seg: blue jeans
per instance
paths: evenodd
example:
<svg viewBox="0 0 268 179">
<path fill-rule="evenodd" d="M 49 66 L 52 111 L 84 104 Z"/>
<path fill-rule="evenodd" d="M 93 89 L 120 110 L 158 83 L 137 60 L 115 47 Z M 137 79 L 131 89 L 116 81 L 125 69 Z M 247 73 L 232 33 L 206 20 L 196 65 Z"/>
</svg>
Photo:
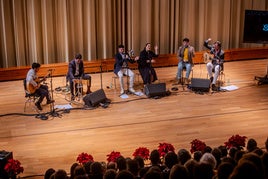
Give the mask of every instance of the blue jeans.
<svg viewBox="0 0 268 179">
<path fill-rule="evenodd" d="M 183 68 L 186 68 L 186 78 L 189 78 L 192 67 L 191 63 L 187 63 L 187 62 L 180 61 L 178 64 L 177 79 L 180 79 L 182 75 L 182 72 Z"/>
</svg>

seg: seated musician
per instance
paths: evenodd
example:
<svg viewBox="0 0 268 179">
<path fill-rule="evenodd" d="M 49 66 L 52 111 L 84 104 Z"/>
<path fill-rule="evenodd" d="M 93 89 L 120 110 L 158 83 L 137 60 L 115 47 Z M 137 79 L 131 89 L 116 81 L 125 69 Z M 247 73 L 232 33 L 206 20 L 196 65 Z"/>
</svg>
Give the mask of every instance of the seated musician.
<svg viewBox="0 0 268 179">
<path fill-rule="evenodd" d="M 211 53 L 213 57 L 212 57 L 210 62 L 207 63 L 207 71 L 210 78 L 211 84 L 212 84 L 211 87 L 213 91 L 217 91 L 218 89 L 216 86 L 217 79 L 220 73 L 223 69 L 224 57 L 224 52 L 221 48 L 221 42 L 219 41 L 214 42 L 214 44 L 213 45 L 209 45 L 210 40 L 211 42 L 211 37 L 204 42 L 204 46 L 210 50 L 210 55 Z M 213 73 L 214 71 L 214 76 L 213 76 L 212 72 Z"/>
<path fill-rule="evenodd" d="M 155 46 L 155 52 L 151 51 L 151 44 L 149 43 L 147 43 L 144 48 L 143 51 L 140 52 L 139 60 L 137 61 L 138 63 L 138 68 L 143 80 L 144 85 L 149 84 L 156 81 L 157 80 L 157 76 L 155 71 L 152 65 L 155 61 L 153 58 L 156 57 L 158 57 L 158 46 Z"/>
<path fill-rule="evenodd" d="M 84 74 L 84 65 L 82 59 L 82 55 L 78 53 L 78 54 L 75 55 L 75 59 L 71 60 L 69 63 L 68 67 L 67 80 L 68 80 L 70 84 L 71 96 L 71 100 L 73 100 L 75 99 L 75 95 L 76 93 L 77 95 L 77 85 L 79 84 L 75 84 L 75 92 L 74 94 L 74 85 L 75 79 L 83 79 L 87 80 L 87 94 L 91 93 L 90 86 L 91 88 L 91 76 L 88 74 Z"/>
<path fill-rule="evenodd" d="M 132 70 L 128 68 L 128 62 L 133 63 L 139 58 L 137 57 L 136 56 L 135 60 L 131 59 L 129 55 L 130 54 L 125 53 L 124 50 L 124 45 L 119 45 L 118 48 L 118 52 L 115 56 L 114 73 L 119 77 L 119 81 L 121 90 L 120 91 L 120 95 L 124 94 L 124 90 L 123 75 L 129 76 L 129 84 L 128 89 L 129 87 L 129 92 L 134 93 L 135 93 L 135 90 L 133 89 L 134 79 L 135 75 Z"/>
<path fill-rule="evenodd" d="M 26 79 L 27 90 L 32 94 L 36 93 L 39 97 L 40 96 L 38 100 L 35 104 L 38 109 L 41 110 L 42 110 L 41 104 L 44 98 L 46 97 L 47 101 L 47 104 L 50 104 L 54 102 L 54 100 L 51 100 L 51 98 L 48 90 L 48 86 L 39 84 L 43 81 L 47 79 L 46 78 L 45 76 L 41 81 L 38 77 L 37 73 L 39 70 L 41 65 L 38 63 L 33 63 L 32 66 L 32 68 L 28 71 Z"/>
</svg>

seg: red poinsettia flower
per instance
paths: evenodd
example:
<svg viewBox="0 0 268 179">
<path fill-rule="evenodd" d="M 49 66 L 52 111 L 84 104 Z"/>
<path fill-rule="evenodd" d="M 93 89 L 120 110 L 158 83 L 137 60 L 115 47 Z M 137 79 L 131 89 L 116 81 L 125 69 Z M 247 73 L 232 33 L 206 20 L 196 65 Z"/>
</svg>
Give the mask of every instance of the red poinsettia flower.
<svg viewBox="0 0 268 179">
<path fill-rule="evenodd" d="M 9 159 L 7 163 L 4 168 L 4 169 L 8 174 L 12 175 L 16 175 L 20 173 L 23 173 L 24 169 L 21 165 L 21 164 L 18 160 L 10 159 Z"/>
<path fill-rule="evenodd" d="M 94 161 L 93 156 L 89 154 L 82 152 L 83 153 L 79 154 L 76 161 L 77 161 L 81 164 L 84 164 L 88 162 L 89 161 L 95 162 Z"/>
<path fill-rule="evenodd" d="M 193 153 L 197 151 L 199 151 L 203 152 L 206 146 L 206 144 L 200 140 L 198 139 L 194 139 L 191 143 L 191 147 L 190 152 Z"/>
<path fill-rule="evenodd" d="M 160 155 L 160 157 L 164 157 L 166 154 L 167 153 L 171 151 L 174 152 L 175 149 L 173 145 L 168 143 L 159 143 L 158 150 L 158 151 Z"/>
<path fill-rule="evenodd" d="M 228 139 L 228 141 L 223 144 L 228 148 L 226 149 L 229 149 L 233 147 L 235 147 L 240 150 L 244 147 L 245 147 L 245 141 L 247 137 L 245 136 L 241 136 L 237 134 L 232 136 Z"/>
<path fill-rule="evenodd" d="M 112 151 L 111 153 L 107 155 L 107 161 L 110 162 L 116 162 L 116 159 L 121 156 L 120 152 Z"/>
<path fill-rule="evenodd" d="M 144 160 L 148 160 L 149 158 L 150 152 L 149 154 L 149 149 L 145 147 L 140 147 L 138 148 L 137 148 L 133 154 L 134 157 L 139 156 L 143 158 Z"/>
</svg>

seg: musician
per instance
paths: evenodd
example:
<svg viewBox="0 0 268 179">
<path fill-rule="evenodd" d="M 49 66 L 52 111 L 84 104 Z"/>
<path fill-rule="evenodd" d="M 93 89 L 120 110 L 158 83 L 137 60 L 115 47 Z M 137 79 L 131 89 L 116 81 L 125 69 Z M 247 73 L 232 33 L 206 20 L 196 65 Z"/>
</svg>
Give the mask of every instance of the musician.
<svg viewBox="0 0 268 179">
<path fill-rule="evenodd" d="M 121 90 L 120 91 L 120 95 L 124 94 L 124 88 L 123 75 L 129 76 L 129 92 L 134 93 L 135 93 L 135 91 L 133 87 L 135 75 L 132 70 L 128 68 L 128 62 L 133 63 L 139 58 L 137 57 L 136 56 L 135 60 L 131 59 L 129 55 L 129 54 L 124 52 L 124 45 L 119 45 L 118 48 L 118 52 L 115 56 L 114 73 L 119 77 L 119 81 Z"/>
<path fill-rule="evenodd" d="M 224 52 L 221 48 L 221 42 L 219 41 L 214 42 L 213 45 L 210 45 L 209 43 L 211 40 L 211 38 L 208 39 L 204 41 L 204 46 L 210 50 L 210 54 L 214 55 L 210 62 L 207 63 L 207 71 L 210 78 L 211 84 L 212 84 L 211 87 L 213 91 L 217 91 L 218 89 L 216 86 L 217 79 L 220 73 L 223 69 L 224 57 Z M 212 72 L 213 73 L 214 71 L 214 76 L 213 76 Z"/>
<path fill-rule="evenodd" d="M 189 40 L 188 38 L 184 38 L 181 46 L 179 47 L 177 55 L 179 60 L 178 65 L 178 70 L 177 75 L 178 83 L 180 83 L 182 82 L 181 75 L 182 77 L 182 72 L 183 68 L 186 68 L 186 76 L 185 83 L 188 84 L 189 82 L 189 76 L 193 66 L 194 66 L 193 59 L 194 55 L 195 57 L 195 52 L 194 47 L 189 44 Z"/>
<path fill-rule="evenodd" d="M 38 94 L 36 95 L 40 96 L 38 100 L 35 104 L 38 109 L 41 110 L 42 110 L 41 104 L 44 98 L 46 97 L 47 101 L 47 104 L 50 104 L 54 102 L 54 100 L 51 100 L 51 98 L 48 90 L 48 86 L 44 85 L 41 85 L 40 82 L 46 80 L 46 78 L 45 76 L 43 80 L 39 80 L 39 79 L 37 74 L 39 70 L 41 65 L 38 63 L 32 63 L 32 68 L 28 71 L 26 79 L 26 83 L 28 87 L 28 91 L 30 89 L 32 89 L 33 93 Z"/>
<path fill-rule="evenodd" d="M 87 80 L 87 94 L 91 93 L 91 89 L 90 91 L 91 85 L 91 76 L 88 74 L 84 74 L 84 65 L 82 59 L 82 55 L 79 53 L 75 55 L 75 59 L 74 59 L 70 61 L 68 66 L 67 81 L 69 81 L 70 85 L 71 95 L 71 100 L 74 100 L 75 98 L 74 89 L 74 79 L 82 79 Z M 77 92 L 77 87 L 75 89 L 76 94 Z M 76 86 L 77 86 L 77 84 L 75 85 Z"/>
<path fill-rule="evenodd" d="M 147 43 L 144 48 L 140 53 L 139 60 L 137 61 L 138 63 L 138 68 L 143 80 L 144 85 L 149 84 L 157 80 L 157 75 L 154 68 L 153 69 L 152 63 L 153 63 L 156 61 L 152 58 L 157 57 L 158 57 L 158 47 L 156 44 L 155 48 L 154 46 L 155 52 L 151 51 L 151 43 Z"/>
</svg>

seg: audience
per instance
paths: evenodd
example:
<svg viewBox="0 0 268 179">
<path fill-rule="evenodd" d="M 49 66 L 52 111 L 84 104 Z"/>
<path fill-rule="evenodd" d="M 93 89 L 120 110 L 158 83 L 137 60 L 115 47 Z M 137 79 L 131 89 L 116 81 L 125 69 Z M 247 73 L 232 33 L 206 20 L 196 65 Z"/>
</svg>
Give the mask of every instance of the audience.
<svg viewBox="0 0 268 179">
<path fill-rule="evenodd" d="M 152 150 L 149 157 L 149 161 L 145 162 L 141 156 L 136 156 L 132 159 L 128 157 L 126 158 L 122 156 L 118 157 L 115 162 L 111 162 L 107 163 L 103 162 L 88 162 L 84 164 L 73 163 L 70 168 L 70 173 L 68 176 L 65 170 L 60 169 L 56 171 L 52 168 L 47 169 L 44 175 L 44 179 L 125 179 L 202 179 L 239 179 L 243 178 L 264 179 L 268 179 L 268 153 L 257 147 L 257 142 L 253 139 L 249 139 L 244 150 L 244 148 L 240 148 L 232 147 L 228 149 L 224 146 L 220 146 L 216 148 L 206 147 L 206 149 L 202 151 L 194 151 L 192 156 L 189 151 L 185 149 L 180 149 L 177 154 L 173 152 L 167 152 L 163 158 L 159 154 L 158 150 Z M 267 151 L 268 138 L 265 143 Z"/>
</svg>

